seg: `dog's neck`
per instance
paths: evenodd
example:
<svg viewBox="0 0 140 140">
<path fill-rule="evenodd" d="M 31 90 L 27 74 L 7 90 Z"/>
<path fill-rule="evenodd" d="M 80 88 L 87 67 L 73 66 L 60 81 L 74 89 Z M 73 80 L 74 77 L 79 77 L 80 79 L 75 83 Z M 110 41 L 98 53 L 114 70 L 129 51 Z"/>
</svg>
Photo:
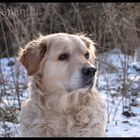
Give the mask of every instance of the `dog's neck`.
<svg viewBox="0 0 140 140">
<path fill-rule="evenodd" d="M 40 109 L 44 112 L 46 112 L 45 103 L 46 102 L 48 98 L 48 94 L 46 92 L 43 88 L 42 84 L 41 83 L 41 75 L 33 75 L 30 80 L 29 87 L 30 94 L 29 99 L 33 101 L 31 102 L 33 102 L 38 106 L 39 106 Z"/>
<path fill-rule="evenodd" d="M 58 112 L 58 106 L 54 104 L 60 104 L 56 102 L 60 101 L 55 99 L 59 99 L 59 96 L 60 98 L 62 94 L 63 94 L 65 93 L 60 90 L 61 91 L 57 91 L 57 94 L 55 94 L 56 92 L 55 93 L 46 91 L 46 90 L 42 88 L 43 86 L 42 84 L 41 86 L 41 81 L 40 81 L 41 79 L 36 75 L 31 77 L 31 81 L 29 86 L 30 92 L 30 98 L 29 96 L 30 100 L 32 100 L 38 107 L 39 105 L 39 107 L 44 113 L 50 108 L 56 112 Z"/>
<path fill-rule="evenodd" d="M 31 77 L 31 82 L 29 84 L 29 88 L 31 92 L 31 94 L 35 94 L 41 96 L 45 98 L 50 98 L 48 97 L 54 94 L 57 95 L 54 93 L 58 92 L 56 93 L 59 94 L 59 95 L 63 93 L 67 93 L 66 92 L 64 89 L 60 89 L 58 90 L 57 88 L 57 92 L 54 88 L 52 92 L 50 89 L 48 91 L 43 84 L 42 79 L 42 75 L 41 74 L 37 74 Z M 33 96 L 35 95 L 30 95 Z"/>
</svg>

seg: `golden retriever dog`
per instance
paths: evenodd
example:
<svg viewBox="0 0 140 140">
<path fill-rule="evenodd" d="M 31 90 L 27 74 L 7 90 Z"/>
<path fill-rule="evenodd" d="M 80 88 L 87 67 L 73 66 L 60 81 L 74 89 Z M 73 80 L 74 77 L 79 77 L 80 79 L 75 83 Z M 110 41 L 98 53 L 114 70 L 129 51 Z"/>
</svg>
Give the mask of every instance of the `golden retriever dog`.
<svg viewBox="0 0 140 140">
<path fill-rule="evenodd" d="M 37 39 L 30 42 L 20 51 L 19 56 L 19 60 L 21 64 L 25 67 L 29 76 L 31 76 L 31 81 L 29 86 L 30 94 L 29 98 L 22 104 L 20 116 L 21 135 L 28 137 L 105 137 L 106 119 L 106 114 L 105 103 L 104 101 L 98 92 L 95 86 L 97 70 L 94 65 L 95 57 L 95 43 L 89 38 L 84 35 L 61 33 L 57 33 L 44 36 L 40 35 Z"/>
</svg>

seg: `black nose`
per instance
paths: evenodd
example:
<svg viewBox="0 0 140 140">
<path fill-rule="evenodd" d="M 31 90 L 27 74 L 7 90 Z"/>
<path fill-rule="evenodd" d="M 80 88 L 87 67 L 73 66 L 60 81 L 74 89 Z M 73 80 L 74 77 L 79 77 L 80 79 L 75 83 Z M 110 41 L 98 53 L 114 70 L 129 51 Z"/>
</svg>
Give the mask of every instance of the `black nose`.
<svg viewBox="0 0 140 140">
<path fill-rule="evenodd" d="M 89 77 L 93 77 L 94 76 L 96 71 L 97 71 L 97 69 L 93 67 L 83 67 L 81 70 L 82 74 L 85 76 Z"/>
</svg>

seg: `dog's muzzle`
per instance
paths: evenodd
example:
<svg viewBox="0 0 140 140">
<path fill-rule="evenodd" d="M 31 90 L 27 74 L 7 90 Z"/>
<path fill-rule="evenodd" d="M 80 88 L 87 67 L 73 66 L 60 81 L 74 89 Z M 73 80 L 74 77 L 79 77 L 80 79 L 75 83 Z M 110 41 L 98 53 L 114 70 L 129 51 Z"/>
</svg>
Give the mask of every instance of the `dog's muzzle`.
<svg viewBox="0 0 140 140">
<path fill-rule="evenodd" d="M 84 87 L 88 87 L 89 85 L 90 89 L 93 85 L 94 81 L 94 77 L 96 73 L 97 69 L 94 67 L 89 66 L 85 66 L 81 69 L 82 79 L 83 79 L 82 84 L 83 89 Z"/>
</svg>

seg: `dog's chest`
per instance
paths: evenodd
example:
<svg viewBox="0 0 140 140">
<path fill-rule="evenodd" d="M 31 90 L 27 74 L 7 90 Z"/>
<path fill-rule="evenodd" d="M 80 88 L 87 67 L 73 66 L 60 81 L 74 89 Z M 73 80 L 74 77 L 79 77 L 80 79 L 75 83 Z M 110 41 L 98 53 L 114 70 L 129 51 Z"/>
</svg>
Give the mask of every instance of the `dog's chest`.
<svg viewBox="0 0 140 140">
<path fill-rule="evenodd" d="M 50 116 L 47 122 L 48 126 L 48 136 L 55 137 L 63 137 L 84 136 L 88 136 L 92 135 L 93 132 L 94 134 L 94 130 L 93 130 L 96 125 L 96 127 L 99 126 L 99 128 L 101 124 L 98 123 L 101 122 L 103 123 L 104 120 L 99 120 L 102 118 L 97 118 L 97 116 L 101 116 L 96 112 L 93 113 L 88 109 L 84 110 L 83 110 L 78 113 L 70 115 L 66 115 L 62 116 L 51 114 L 51 118 Z"/>
<path fill-rule="evenodd" d="M 46 135 L 53 137 L 62 137 L 63 135 L 63 137 L 67 136 L 67 124 L 66 126 L 67 123 L 65 118 L 61 116 L 61 117 L 58 115 L 59 116 L 55 115 L 56 116 L 52 115 L 47 121 L 48 131 L 47 130 L 48 134 Z"/>
<path fill-rule="evenodd" d="M 77 135 L 77 133 L 79 133 L 81 129 L 87 128 L 88 125 L 90 121 L 88 117 L 89 116 L 84 116 L 81 118 L 80 119 L 78 115 L 69 115 L 66 117 L 67 116 L 63 117 L 59 117 L 59 116 L 54 117 L 54 116 L 52 117 L 47 121 L 48 131 L 47 130 L 48 134 L 46 135 L 53 137 L 67 137 L 72 136 L 72 137 Z"/>
</svg>

